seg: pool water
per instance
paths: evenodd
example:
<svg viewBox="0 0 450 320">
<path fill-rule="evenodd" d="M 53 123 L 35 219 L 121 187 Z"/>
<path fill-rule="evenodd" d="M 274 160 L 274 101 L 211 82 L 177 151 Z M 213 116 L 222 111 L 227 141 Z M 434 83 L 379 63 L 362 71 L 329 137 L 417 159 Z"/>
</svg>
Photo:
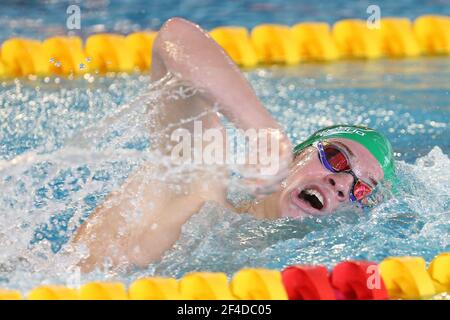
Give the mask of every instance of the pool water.
<svg viewBox="0 0 450 320">
<path fill-rule="evenodd" d="M 369 5 L 378 5 L 382 17 L 396 16 L 414 19 L 421 15 L 427 14 L 450 15 L 450 0 L 399 0 L 395 1 L 385 0 L 372 1 L 368 0 L 349 1 L 345 0 L 318 0 L 314 1 L 304 0 L 230 0 L 226 1 L 210 0 L 92 0 L 88 1 L 74 0 L 46 0 L 26 1 L 4 0 L 0 20 L 0 40 L 3 41 L 12 36 L 24 36 L 41 39 L 58 34 L 67 34 L 66 21 L 67 17 L 66 10 L 69 5 L 79 5 L 81 12 L 81 29 L 71 31 L 82 36 L 105 31 L 123 33 L 128 33 L 145 29 L 158 29 L 166 19 L 176 16 L 180 16 L 201 24 L 204 29 L 211 29 L 218 26 L 235 25 L 251 28 L 258 24 L 267 23 L 275 23 L 291 25 L 301 22 L 310 21 L 320 21 L 332 24 L 341 19 L 350 18 L 367 19 L 370 15 L 366 12 Z"/>
<path fill-rule="evenodd" d="M 80 259 L 80 255 L 71 253 L 65 245 L 80 224 L 104 198 L 109 192 L 117 188 L 143 161 L 158 161 L 147 149 L 149 144 L 144 113 L 164 91 L 151 88 L 149 74 L 135 75 L 95 76 L 72 80 L 58 78 L 9 80 L 1 83 L 0 92 L 0 286 L 25 291 L 41 283 L 66 283 L 75 276 L 84 281 L 95 279 L 115 279 L 128 282 L 142 275 L 160 275 L 178 277 L 189 271 L 223 271 L 229 275 L 244 267 L 262 267 L 279 269 L 291 264 L 323 264 L 329 267 L 344 259 L 365 259 L 377 261 L 392 255 L 419 255 L 429 261 L 438 253 L 450 250 L 450 161 L 448 157 L 450 150 L 450 59 L 443 57 L 397 60 L 345 61 L 326 64 L 310 63 L 292 67 L 265 67 L 245 72 L 259 97 L 274 116 L 286 129 L 294 143 L 302 140 L 315 130 L 324 126 L 341 123 L 366 125 L 379 129 L 389 137 L 395 150 L 396 166 L 400 182 L 398 194 L 369 210 L 348 205 L 329 217 L 294 220 L 261 221 L 244 214 L 236 214 L 209 202 L 185 224 L 181 238 L 159 262 L 129 273 L 97 272 L 80 276 L 72 266 Z M 242 4 L 231 3 L 229 11 L 216 10 L 214 15 L 189 16 L 208 27 L 224 24 Z M 410 1 L 398 1 L 395 5 L 386 3 L 387 10 L 393 14 L 414 17 L 423 13 L 422 7 Z M 24 18 L 48 28 L 59 23 L 53 10 L 64 3 L 49 8 L 50 22 L 39 20 L 34 9 L 21 18 L 3 12 L 18 24 Z M 136 23 L 141 27 L 147 27 L 176 12 L 161 5 L 158 21 L 151 22 L 152 13 L 137 11 Z M 249 13 L 253 20 L 233 17 L 241 24 L 271 22 L 270 17 L 255 9 Z M 288 15 L 285 3 L 293 5 L 294 1 L 273 1 L 272 5 L 281 8 L 274 18 L 289 17 L 285 23 L 294 23 L 294 15 Z M 110 21 L 125 19 L 111 3 L 101 7 L 100 11 L 112 14 Z M 319 4 L 307 4 L 315 21 L 322 17 Z M 341 8 L 334 17 L 356 16 L 358 6 L 347 12 Z M 89 25 L 101 24 L 108 29 L 112 28 L 100 14 L 100 22 L 89 16 Z M 205 8 L 226 5 L 205 1 Z M 404 15 L 400 4 L 411 5 Z M 432 10 L 445 9 L 433 1 Z M 145 92 L 145 98 L 132 102 Z M 240 196 L 231 192 L 231 199 Z M 255 2 L 241 2 L 249 5 Z"/>
</svg>

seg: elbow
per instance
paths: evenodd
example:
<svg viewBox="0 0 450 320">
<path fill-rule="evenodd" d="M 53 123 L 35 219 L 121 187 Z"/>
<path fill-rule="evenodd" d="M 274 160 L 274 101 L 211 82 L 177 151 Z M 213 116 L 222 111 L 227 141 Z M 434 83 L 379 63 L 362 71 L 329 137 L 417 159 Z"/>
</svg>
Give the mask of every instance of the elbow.
<svg viewBox="0 0 450 320">
<path fill-rule="evenodd" d="M 163 34 L 168 32 L 172 33 L 173 32 L 177 32 L 181 30 L 185 30 L 187 28 L 197 27 L 195 24 L 183 18 L 179 17 L 174 17 L 167 20 L 164 23 L 161 28 L 159 32 L 159 34 Z"/>
<path fill-rule="evenodd" d="M 201 30 L 199 26 L 185 19 L 178 17 L 174 17 L 167 20 L 162 26 L 159 31 L 154 43 L 154 46 L 159 47 L 164 41 L 168 41 L 181 40 L 193 33 L 196 34 Z"/>
</svg>

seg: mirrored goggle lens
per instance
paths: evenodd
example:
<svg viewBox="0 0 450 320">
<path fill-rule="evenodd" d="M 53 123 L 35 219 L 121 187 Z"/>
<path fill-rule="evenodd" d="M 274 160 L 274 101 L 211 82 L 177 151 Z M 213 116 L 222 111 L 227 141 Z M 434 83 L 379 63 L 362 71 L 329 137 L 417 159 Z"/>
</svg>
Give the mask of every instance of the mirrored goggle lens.
<svg viewBox="0 0 450 320">
<path fill-rule="evenodd" d="M 335 171 L 338 172 L 345 171 L 350 169 L 350 165 L 348 160 L 345 154 L 334 146 L 328 145 L 329 146 L 324 146 L 324 151 L 328 162 Z"/>
<path fill-rule="evenodd" d="M 353 195 L 355 196 L 356 200 L 360 200 L 366 197 L 371 194 L 372 190 L 372 189 L 370 186 L 359 180 L 358 180 L 355 185 L 353 191 Z"/>
</svg>

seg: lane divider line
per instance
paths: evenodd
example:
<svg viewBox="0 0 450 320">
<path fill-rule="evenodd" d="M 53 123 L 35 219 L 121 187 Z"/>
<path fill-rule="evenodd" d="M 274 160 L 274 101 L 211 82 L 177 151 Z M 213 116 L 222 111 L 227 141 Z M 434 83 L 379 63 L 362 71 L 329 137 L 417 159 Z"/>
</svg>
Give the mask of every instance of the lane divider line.
<svg viewBox="0 0 450 320">
<path fill-rule="evenodd" d="M 210 31 L 210 35 L 228 54 L 235 63 L 244 68 L 275 64 L 295 65 L 303 62 L 314 61 L 333 61 L 341 59 L 374 59 L 383 57 L 398 58 L 437 55 L 450 56 L 450 17 L 441 15 L 423 15 L 412 21 L 406 18 L 388 17 L 380 19 L 380 29 L 369 29 L 365 20 L 355 19 L 345 19 L 337 22 L 332 26 L 322 22 L 304 22 L 290 26 L 278 24 L 260 24 L 250 30 L 237 26 L 221 26 Z M 141 31 L 126 35 L 104 33 L 89 35 L 84 43 L 80 37 L 57 36 L 40 41 L 23 38 L 12 38 L 3 42 L 0 52 L 0 78 L 9 78 L 31 76 L 78 76 L 86 73 L 103 74 L 110 72 L 147 72 L 151 66 L 151 51 L 157 31 Z"/>
<path fill-rule="evenodd" d="M 258 268 L 245 268 L 235 273 L 230 281 L 224 272 L 197 272 L 187 273 L 180 279 L 157 277 L 144 277 L 133 282 L 128 288 L 120 282 L 103 282 L 97 281 L 85 283 L 78 288 L 53 285 L 42 285 L 31 290 L 25 298 L 35 300 L 147 300 L 233 300 L 237 299 L 258 300 L 377 300 L 398 299 L 429 299 L 438 294 L 450 292 L 450 253 L 441 253 L 434 258 L 427 270 L 425 260 L 420 257 L 388 257 L 379 264 L 374 262 L 353 260 L 340 262 L 330 272 L 325 266 L 303 265 L 288 266 L 281 271 Z M 0 300 L 15 300 L 24 298 L 18 290 L 0 289 Z"/>
</svg>

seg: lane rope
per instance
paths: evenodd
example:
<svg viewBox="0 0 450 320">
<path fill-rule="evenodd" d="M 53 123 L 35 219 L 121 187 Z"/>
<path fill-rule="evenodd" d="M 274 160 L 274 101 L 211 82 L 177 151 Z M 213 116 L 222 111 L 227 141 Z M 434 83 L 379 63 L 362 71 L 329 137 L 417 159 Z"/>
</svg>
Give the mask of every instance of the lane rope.
<svg viewBox="0 0 450 320">
<path fill-rule="evenodd" d="M 381 18 L 379 29 L 369 29 L 365 20 L 347 19 L 336 22 L 333 26 L 319 22 L 305 22 L 291 26 L 276 24 L 265 24 L 257 25 L 250 31 L 243 27 L 225 26 L 216 28 L 210 31 L 211 36 L 240 67 L 249 68 L 263 65 L 278 64 L 294 65 L 310 61 L 334 61 L 344 59 L 372 59 L 384 57 L 399 58 L 450 54 L 450 17 L 437 15 L 423 15 L 412 21 L 406 18 Z M 144 72 L 149 70 L 151 65 L 151 50 L 157 31 L 141 31 L 126 35 L 104 33 L 91 35 L 84 41 L 80 37 L 58 36 L 39 41 L 25 38 L 12 38 L 3 42 L 0 53 L 0 77 L 6 78 L 32 76 L 78 76 L 86 73 L 103 74 L 110 72 Z"/>
<path fill-rule="evenodd" d="M 344 261 L 336 265 L 329 271 L 325 266 L 301 265 L 288 266 L 281 271 L 256 268 L 245 268 L 235 273 L 229 282 L 225 273 L 215 272 L 198 272 L 188 273 L 178 280 L 173 278 L 151 277 L 137 279 L 128 288 L 120 282 L 90 282 L 75 288 L 58 285 L 44 285 L 34 288 L 24 297 L 21 292 L 14 290 L 0 289 L 0 300 L 26 299 L 43 300 L 152 300 L 180 299 L 189 300 L 233 300 L 237 299 L 260 300 L 346 300 L 429 299 L 439 294 L 450 293 L 450 253 L 442 253 L 434 257 L 427 270 L 425 260 L 420 257 L 388 257 L 379 264 L 366 261 Z"/>
</svg>

